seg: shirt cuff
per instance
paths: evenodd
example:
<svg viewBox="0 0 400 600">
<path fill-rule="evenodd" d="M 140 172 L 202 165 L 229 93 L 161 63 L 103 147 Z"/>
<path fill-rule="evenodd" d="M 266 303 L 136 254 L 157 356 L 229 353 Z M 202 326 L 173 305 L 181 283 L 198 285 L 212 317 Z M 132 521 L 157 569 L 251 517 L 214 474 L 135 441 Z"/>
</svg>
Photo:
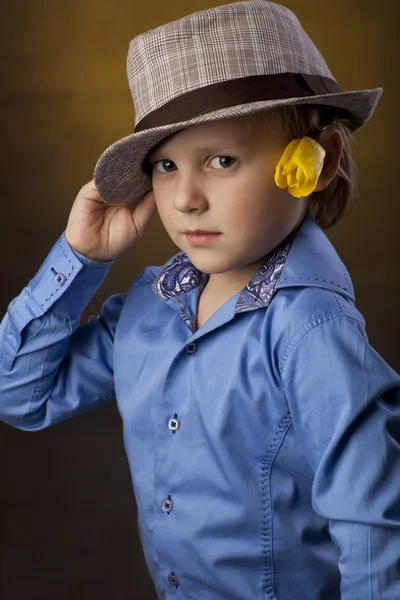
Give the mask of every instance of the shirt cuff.
<svg viewBox="0 0 400 600">
<path fill-rule="evenodd" d="M 38 306 L 38 316 L 42 315 L 51 307 L 58 312 L 69 314 L 79 314 L 84 310 L 107 275 L 114 261 L 102 262 L 95 262 L 74 251 L 68 243 L 64 231 L 53 247 L 36 275 L 29 283 L 27 287 L 28 292 Z"/>
</svg>

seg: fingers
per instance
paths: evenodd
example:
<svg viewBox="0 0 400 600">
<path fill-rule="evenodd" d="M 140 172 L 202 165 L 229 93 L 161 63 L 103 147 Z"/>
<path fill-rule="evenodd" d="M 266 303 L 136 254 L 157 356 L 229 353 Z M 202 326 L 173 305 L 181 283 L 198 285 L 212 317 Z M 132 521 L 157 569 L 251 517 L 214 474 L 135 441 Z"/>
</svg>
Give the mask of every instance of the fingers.
<svg viewBox="0 0 400 600">
<path fill-rule="evenodd" d="M 138 224 L 138 228 L 142 229 L 147 225 L 154 215 L 157 209 L 155 199 L 154 192 L 150 191 L 149 193 L 145 195 L 143 199 L 132 213 L 133 220 Z"/>
<path fill-rule="evenodd" d="M 79 196 L 92 200 L 94 200 L 98 203 L 100 202 L 102 205 L 104 202 L 96 188 L 95 184 L 93 179 L 87 183 L 83 185 L 78 195 Z"/>
</svg>

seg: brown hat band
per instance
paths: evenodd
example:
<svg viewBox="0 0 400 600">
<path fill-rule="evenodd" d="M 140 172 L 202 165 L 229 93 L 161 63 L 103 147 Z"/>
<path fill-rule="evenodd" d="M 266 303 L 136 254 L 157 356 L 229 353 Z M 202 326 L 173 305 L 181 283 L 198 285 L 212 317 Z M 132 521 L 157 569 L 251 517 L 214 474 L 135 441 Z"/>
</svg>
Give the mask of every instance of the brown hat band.
<svg viewBox="0 0 400 600">
<path fill-rule="evenodd" d="M 135 127 L 134 133 L 155 127 L 186 121 L 203 114 L 228 107 L 260 101 L 312 96 L 335 93 L 340 93 L 341 89 L 335 80 L 317 75 L 289 73 L 279 73 L 281 74 L 251 76 L 221 82 L 193 90 L 176 98 L 145 116 Z"/>
</svg>

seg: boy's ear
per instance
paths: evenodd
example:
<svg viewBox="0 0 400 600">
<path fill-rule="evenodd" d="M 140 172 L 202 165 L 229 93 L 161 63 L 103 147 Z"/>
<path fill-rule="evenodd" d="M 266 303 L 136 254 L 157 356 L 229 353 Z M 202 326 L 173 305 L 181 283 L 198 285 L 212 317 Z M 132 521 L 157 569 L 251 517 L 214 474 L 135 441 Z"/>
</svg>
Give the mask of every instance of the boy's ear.
<svg viewBox="0 0 400 600">
<path fill-rule="evenodd" d="M 316 192 L 326 189 L 336 174 L 342 154 L 343 148 L 343 139 L 341 133 L 335 128 L 335 124 L 333 123 L 323 130 L 315 140 L 325 149 L 326 153 L 322 170 L 315 189 Z"/>
</svg>

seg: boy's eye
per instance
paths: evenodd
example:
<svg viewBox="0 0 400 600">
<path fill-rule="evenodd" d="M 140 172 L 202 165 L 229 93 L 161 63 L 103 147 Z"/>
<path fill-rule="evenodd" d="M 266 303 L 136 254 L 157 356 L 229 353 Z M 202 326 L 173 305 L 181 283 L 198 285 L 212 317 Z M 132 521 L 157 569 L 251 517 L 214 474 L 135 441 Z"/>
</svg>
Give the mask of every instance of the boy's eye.
<svg viewBox="0 0 400 600">
<path fill-rule="evenodd" d="M 236 159 L 230 156 L 222 155 L 217 155 L 212 158 L 211 162 L 216 160 L 217 158 L 220 162 L 220 166 L 222 163 L 222 169 L 218 167 L 213 167 L 220 170 L 225 170 L 233 165 L 229 165 L 223 164 L 226 162 L 225 159 L 228 159 L 228 163 L 231 159 L 236 163 Z M 164 169 L 168 169 L 166 170 L 156 169 L 162 172 L 170 172 L 171 165 L 174 165 L 173 161 L 166 159 L 161 160 L 157 161 L 153 164 L 153 169 L 159 165 L 163 165 Z M 219 160 L 222 159 L 222 162 Z"/>
<path fill-rule="evenodd" d="M 164 165 L 162 166 L 174 164 L 173 161 L 167 160 L 169 159 L 163 159 L 165 160 L 160 160 L 155 162 L 153 165 L 153 169 L 160 165 Z M 160 172 L 165 172 L 166 171 L 162 171 Z M 160 169 L 156 169 L 158 170 L 160 171 Z M 169 172 L 168 169 L 167 172 Z M 169 168 L 168 166 L 167 169 Z"/>
<path fill-rule="evenodd" d="M 220 155 L 213 157 L 213 158 L 211 162 L 216 159 L 221 159 L 224 161 L 221 163 L 223 166 L 223 168 L 229 168 L 234 165 L 231 164 L 229 165 L 223 164 L 225 163 L 225 159 L 228 159 L 227 163 L 228 162 L 229 164 L 229 160 L 234 160 L 232 161 L 236 162 L 236 159 L 230 156 Z"/>
</svg>

